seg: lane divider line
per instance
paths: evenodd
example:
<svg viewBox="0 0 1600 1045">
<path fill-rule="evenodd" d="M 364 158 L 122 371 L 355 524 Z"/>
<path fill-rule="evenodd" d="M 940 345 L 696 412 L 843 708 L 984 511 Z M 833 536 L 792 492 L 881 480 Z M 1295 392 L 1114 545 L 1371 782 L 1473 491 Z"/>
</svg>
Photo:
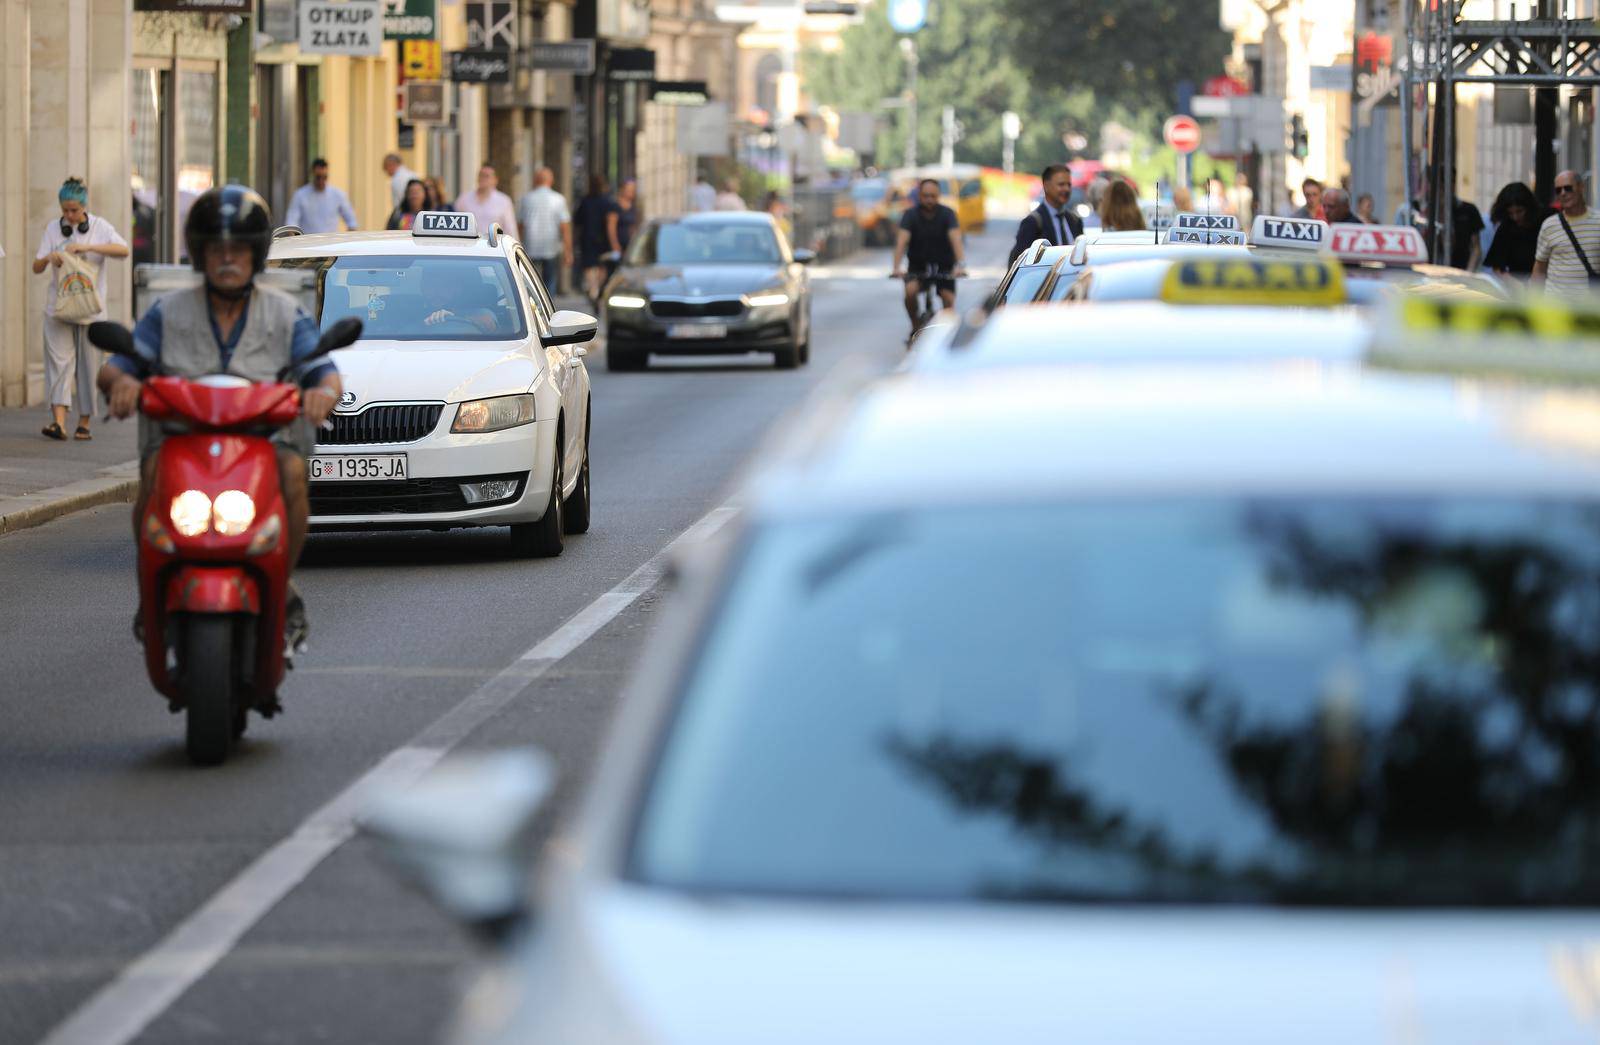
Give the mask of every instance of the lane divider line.
<svg viewBox="0 0 1600 1045">
<path fill-rule="evenodd" d="M 707 513 L 622 581 L 584 608 L 404 745 L 393 751 L 303 821 L 290 835 L 273 845 L 52 1030 L 41 1045 L 127 1045 L 235 948 L 240 939 L 352 835 L 371 797 L 411 786 L 476 729 L 528 689 L 532 683 L 580 647 L 662 579 L 668 562 L 681 548 L 711 537 L 737 510 L 726 503 Z"/>
</svg>

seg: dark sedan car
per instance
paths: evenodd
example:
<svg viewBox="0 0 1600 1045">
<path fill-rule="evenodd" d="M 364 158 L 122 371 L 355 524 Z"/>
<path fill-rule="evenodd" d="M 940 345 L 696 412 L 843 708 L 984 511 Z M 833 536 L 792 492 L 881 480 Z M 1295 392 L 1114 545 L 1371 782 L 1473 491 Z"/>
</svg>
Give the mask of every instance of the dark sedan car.
<svg viewBox="0 0 1600 1045">
<path fill-rule="evenodd" d="M 645 367 L 649 354 L 718 355 L 752 352 L 772 352 L 778 368 L 791 369 L 808 361 L 811 326 L 809 280 L 803 266 L 815 258 L 810 250 L 792 250 L 774 220 L 764 213 L 714 212 L 653 220 L 638 234 L 604 293 L 607 328 L 607 361 L 609 370 L 636 370 Z"/>
</svg>

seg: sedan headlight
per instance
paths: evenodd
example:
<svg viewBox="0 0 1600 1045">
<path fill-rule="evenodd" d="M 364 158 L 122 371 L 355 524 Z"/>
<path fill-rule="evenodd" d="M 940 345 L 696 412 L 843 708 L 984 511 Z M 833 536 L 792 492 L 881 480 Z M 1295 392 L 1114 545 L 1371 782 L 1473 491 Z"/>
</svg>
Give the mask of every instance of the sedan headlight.
<svg viewBox="0 0 1600 1045">
<path fill-rule="evenodd" d="M 790 302 L 790 298 L 787 293 L 779 291 L 770 291 L 749 296 L 746 301 L 751 308 L 784 306 Z"/>
<path fill-rule="evenodd" d="M 647 299 L 639 295 L 619 293 L 610 296 L 607 300 L 608 307 L 616 309 L 642 309 L 648 304 Z"/>
<path fill-rule="evenodd" d="M 225 536 L 237 536 L 246 532 L 254 520 L 256 511 L 254 502 L 250 495 L 240 490 L 227 490 L 218 495 L 213 504 L 213 518 L 216 531 Z"/>
<path fill-rule="evenodd" d="M 191 489 L 181 493 L 174 498 L 171 504 L 169 513 L 174 526 L 180 535 L 187 537 L 197 537 L 209 531 L 212 515 L 212 502 L 204 492 Z"/>
<path fill-rule="evenodd" d="M 451 433 L 483 433 L 497 431 L 533 422 L 535 418 L 535 396 L 531 394 L 526 394 L 488 398 L 460 403 L 452 428 Z"/>
</svg>

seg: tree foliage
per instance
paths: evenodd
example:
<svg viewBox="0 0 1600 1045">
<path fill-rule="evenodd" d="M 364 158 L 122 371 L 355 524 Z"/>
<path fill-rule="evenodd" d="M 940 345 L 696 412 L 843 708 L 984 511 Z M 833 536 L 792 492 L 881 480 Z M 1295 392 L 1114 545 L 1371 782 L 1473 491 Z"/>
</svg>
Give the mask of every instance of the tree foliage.
<svg viewBox="0 0 1600 1045">
<path fill-rule="evenodd" d="M 1051 83 L 1066 78 L 1070 83 L 1093 84 L 1097 95 L 1129 109 L 1165 115 L 1174 110 L 1179 82 L 1187 80 L 1199 87 L 1206 79 L 1221 73 L 1231 40 L 1220 24 L 1217 5 L 1167 0 L 997 0 L 994 5 L 1001 16 L 1030 30 L 1016 34 L 1016 59 L 1038 82 Z"/>
<path fill-rule="evenodd" d="M 1070 157 L 1062 135 L 1083 134 L 1093 144 L 1101 122 L 1115 118 L 1148 131 L 1173 108 L 1176 81 L 1219 73 L 1228 38 L 1218 27 L 1215 7 L 1182 5 L 1174 0 L 1093 0 L 930 0 L 930 23 L 916 35 L 920 72 L 917 88 L 919 159 L 926 163 L 939 157 L 941 108 L 953 105 L 965 133 L 954 149 L 957 161 L 999 165 L 1002 153 L 1001 113 L 1011 109 L 1022 117 L 1022 135 L 1014 150 L 1017 169 L 1030 171 Z M 907 88 L 907 64 L 884 11 L 886 2 L 872 4 L 861 23 L 848 29 L 837 52 L 810 51 L 801 58 L 807 89 L 818 103 L 841 109 L 880 114 L 877 157 L 880 165 L 898 165 L 904 153 L 906 113 L 881 103 L 901 97 Z"/>
</svg>

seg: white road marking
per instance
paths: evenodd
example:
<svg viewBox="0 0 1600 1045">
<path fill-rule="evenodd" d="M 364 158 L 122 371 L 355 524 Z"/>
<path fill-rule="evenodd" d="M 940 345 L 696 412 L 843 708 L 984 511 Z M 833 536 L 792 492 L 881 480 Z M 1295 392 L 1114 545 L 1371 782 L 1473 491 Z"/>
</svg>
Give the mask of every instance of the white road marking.
<svg viewBox="0 0 1600 1045">
<path fill-rule="evenodd" d="M 271 847 L 53 1030 L 41 1045 L 123 1045 L 136 1037 L 233 949 L 239 939 L 353 834 L 370 797 L 410 786 L 479 726 L 525 691 L 531 683 L 578 648 L 659 581 L 668 561 L 679 548 L 713 535 L 736 511 L 725 504 L 709 512 L 610 591 L 602 595 L 439 718 L 405 746 L 395 750 L 301 823 L 289 836 Z"/>
</svg>

